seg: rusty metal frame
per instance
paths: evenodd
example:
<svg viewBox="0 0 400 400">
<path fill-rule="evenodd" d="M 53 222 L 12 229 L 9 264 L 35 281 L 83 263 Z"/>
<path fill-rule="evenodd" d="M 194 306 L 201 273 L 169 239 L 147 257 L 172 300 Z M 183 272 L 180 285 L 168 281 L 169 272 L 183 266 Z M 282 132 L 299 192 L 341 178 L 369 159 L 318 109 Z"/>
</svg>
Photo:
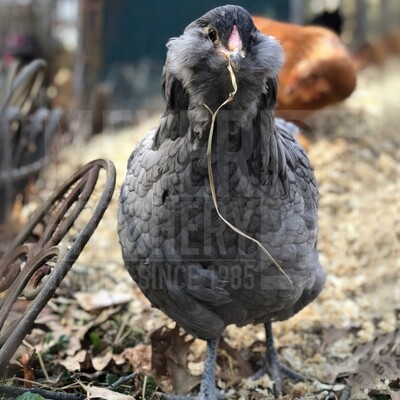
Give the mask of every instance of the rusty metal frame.
<svg viewBox="0 0 400 400">
<path fill-rule="evenodd" d="M 26 115 L 31 111 L 33 104 L 38 95 L 44 81 L 45 71 L 47 67 L 47 63 L 41 59 L 37 59 L 19 71 L 18 70 L 15 78 L 13 78 L 9 87 L 5 98 L 0 107 L 0 114 L 3 114 L 7 107 L 19 108 L 23 114 Z"/>
<path fill-rule="evenodd" d="M 0 223 L 7 223 L 7 216 L 10 212 L 17 194 L 23 193 L 26 184 L 37 176 L 45 164 L 45 158 L 48 152 L 47 148 L 54 140 L 55 136 L 60 130 L 60 124 L 63 114 L 59 109 L 52 110 L 42 107 L 35 109 L 35 103 L 42 88 L 47 65 L 44 60 L 39 59 L 20 69 L 10 83 L 3 101 L 0 105 L 0 191 L 3 195 L 0 199 Z"/>
<path fill-rule="evenodd" d="M 111 200 L 115 187 L 116 172 L 113 163 L 108 160 L 99 159 L 88 163 L 69 178 L 59 188 L 34 215 L 14 241 L 6 253 L 0 261 L 0 293 L 5 292 L 0 300 L 0 371 L 4 370 L 9 361 L 33 326 L 36 318 L 51 298 L 89 240 L 99 223 Z M 76 237 L 72 243 L 63 243 L 75 222 L 87 204 L 97 184 L 101 169 L 106 171 L 107 177 L 100 197 L 89 221 Z M 18 297 L 23 297 L 31 302 L 24 314 L 14 321 L 7 321 L 11 309 Z M 10 323 L 7 329 L 3 329 L 6 321 Z"/>
</svg>

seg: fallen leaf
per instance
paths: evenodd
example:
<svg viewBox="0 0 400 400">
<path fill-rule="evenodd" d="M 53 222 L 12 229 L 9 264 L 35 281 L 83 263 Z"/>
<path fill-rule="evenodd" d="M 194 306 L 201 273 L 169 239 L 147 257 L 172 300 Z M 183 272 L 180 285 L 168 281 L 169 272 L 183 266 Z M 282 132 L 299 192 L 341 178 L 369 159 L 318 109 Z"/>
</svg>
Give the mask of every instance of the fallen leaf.
<svg viewBox="0 0 400 400">
<path fill-rule="evenodd" d="M 132 299 L 132 295 L 127 293 L 119 293 L 113 292 L 106 290 L 100 290 L 94 293 L 78 292 L 74 294 L 75 297 L 82 308 L 87 311 L 91 311 L 123 304 L 129 303 Z"/>
<path fill-rule="evenodd" d="M 107 351 L 106 353 L 100 356 L 94 357 L 92 358 L 92 362 L 93 368 L 97 371 L 103 371 L 108 365 L 113 358 L 113 355 L 111 351 Z"/>
<path fill-rule="evenodd" d="M 81 363 L 83 363 L 84 362 L 86 358 L 87 352 L 86 350 L 81 350 L 73 356 L 69 356 L 62 360 L 58 360 L 57 363 L 63 366 L 70 372 L 80 371 L 81 367 Z"/>
<path fill-rule="evenodd" d="M 151 361 L 152 357 L 152 350 L 150 345 L 139 344 L 133 348 L 129 348 L 125 349 L 122 355 L 131 365 L 133 370 L 137 372 L 141 373 L 145 375 L 150 374 L 152 367 Z"/>
<path fill-rule="evenodd" d="M 400 392 L 395 391 L 393 390 L 389 390 L 390 395 L 392 400 L 400 400 Z"/>
<path fill-rule="evenodd" d="M 98 398 L 109 400 L 134 400 L 134 397 L 109 390 L 109 389 L 92 386 L 86 385 L 80 382 L 81 387 L 86 390 L 87 398 L 87 399 L 91 399 Z"/>
<path fill-rule="evenodd" d="M 162 376 L 169 376 L 171 380 L 174 392 L 180 395 L 186 395 L 201 382 L 201 376 L 196 376 L 191 373 L 187 366 L 187 359 L 189 348 L 195 339 L 186 340 L 189 335 L 185 333 L 181 335 L 179 326 L 177 324 L 174 329 L 170 329 L 162 327 L 152 332 L 150 336 L 152 348 L 152 367 L 156 374 L 156 378 Z"/>
<path fill-rule="evenodd" d="M 20 362 L 23 367 L 24 379 L 24 388 L 28 388 L 32 387 L 32 383 L 35 379 L 35 376 L 34 371 L 31 365 L 30 364 L 30 355 L 25 353 L 20 358 Z"/>
<path fill-rule="evenodd" d="M 30 359 L 31 358 L 35 351 L 32 349 L 28 347 L 27 347 L 25 343 L 22 343 L 12 357 L 9 362 L 10 365 L 16 365 L 22 367 L 23 365 L 21 362 L 21 357 L 25 355 L 25 354 L 29 354 Z"/>
<path fill-rule="evenodd" d="M 238 350 L 234 348 L 227 342 L 226 342 L 224 338 L 220 338 L 219 348 L 226 351 L 226 352 L 231 358 L 237 366 L 237 371 L 235 371 L 235 377 L 230 376 L 230 378 L 237 382 L 237 380 L 242 378 L 246 378 L 250 376 L 254 373 L 252 368 L 250 364 L 241 354 Z"/>
<path fill-rule="evenodd" d="M 350 334 L 349 333 L 347 329 L 340 329 L 333 326 L 331 326 L 327 329 L 326 329 L 322 332 L 323 336 L 323 345 L 326 349 L 327 348 L 331 346 L 336 342 L 341 339 L 346 337 Z"/>
<path fill-rule="evenodd" d="M 122 352 L 122 354 L 112 354 L 112 358 L 116 366 L 122 365 L 124 364 L 126 360 L 125 358 Z"/>
<path fill-rule="evenodd" d="M 69 336 L 68 349 L 67 347 L 66 353 L 68 356 L 72 356 L 82 349 L 82 345 L 81 341 L 82 339 L 78 336 L 80 335 Z M 75 333 L 77 332 L 72 332 Z"/>
<path fill-rule="evenodd" d="M 363 344 L 357 345 L 353 351 L 352 357 L 347 363 L 357 363 L 353 374 L 349 380 L 349 384 L 355 388 L 372 389 L 373 385 L 381 380 L 395 380 L 398 376 L 398 356 L 395 350 L 399 347 L 400 339 L 400 327 L 389 333 L 378 335 L 371 341 Z"/>
</svg>

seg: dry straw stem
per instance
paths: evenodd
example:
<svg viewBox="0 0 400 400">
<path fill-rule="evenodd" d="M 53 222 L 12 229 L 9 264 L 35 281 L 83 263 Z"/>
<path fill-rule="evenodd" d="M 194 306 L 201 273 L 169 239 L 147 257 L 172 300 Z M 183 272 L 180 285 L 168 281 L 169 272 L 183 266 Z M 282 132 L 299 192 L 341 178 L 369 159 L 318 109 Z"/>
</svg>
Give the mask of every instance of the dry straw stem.
<svg viewBox="0 0 400 400">
<path fill-rule="evenodd" d="M 251 237 L 236 227 L 223 217 L 220 212 L 217 201 L 214 178 L 212 168 L 212 145 L 215 123 L 218 112 L 227 104 L 233 100 L 238 88 L 236 78 L 229 58 L 227 58 L 228 63 L 227 67 L 230 75 L 233 90 L 225 101 L 219 106 L 214 113 L 205 103 L 204 105 L 211 114 L 212 116 L 207 149 L 207 159 L 208 175 L 213 203 L 219 217 L 234 231 L 243 237 L 255 243 L 264 252 L 277 268 L 287 279 L 293 285 L 292 281 L 282 268 L 263 245 L 256 239 Z"/>
</svg>

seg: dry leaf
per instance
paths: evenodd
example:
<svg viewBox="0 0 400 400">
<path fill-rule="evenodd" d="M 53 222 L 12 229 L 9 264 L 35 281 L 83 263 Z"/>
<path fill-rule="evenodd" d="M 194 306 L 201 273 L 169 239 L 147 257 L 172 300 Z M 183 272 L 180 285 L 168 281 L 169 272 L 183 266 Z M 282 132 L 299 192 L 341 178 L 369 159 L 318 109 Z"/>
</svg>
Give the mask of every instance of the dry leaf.
<svg viewBox="0 0 400 400">
<path fill-rule="evenodd" d="M 112 358 L 116 366 L 122 365 L 124 364 L 126 360 L 123 354 L 123 353 L 121 354 L 112 354 Z"/>
<path fill-rule="evenodd" d="M 234 365 L 234 368 L 230 368 L 230 371 L 224 368 L 221 377 L 226 383 L 229 386 L 237 383 L 244 378 L 251 376 L 254 372 L 249 362 L 245 360 L 239 351 L 231 346 L 224 338 L 220 338 L 219 349 L 224 350 L 225 354 L 230 357 L 230 363 Z"/>
<path fill-rule="evenodd" d="M 31 365 L 30 364 L 30 355 L 25 353 L 20 358 L 21 365 L 23 366 L 24 382 L 24 388 L 28 388 L 32 387 L 32 383 L 35 379 L 35 376 L 34 371 Z"/>
<path fill-rule="evenodd" d="M 176 325 L 175 329 L 169 329 L 165 327 L 160 328 L 152 332 L 150 336 L 152 345 L 152 367 L 156 374 L 156 378 L 162 376 L 169 376 L 171 380 L 174 392 L 180 395 L 186 395 L 201 382 L 201 376 L 196 376 L 192 375 L 187 366 L 187 361 L 188 351 L 194 339 L 186 340 L 189 335 L 185 333 L 181 335 L 180 328 Z"/>
<path fill-rule="evenodd" d="M 400 400 L 400 392 L 391 390 L 389 390 L 390 396 L 391 396 L 391 400 Z"/>
<path fill-rule="evenodd" d="M 83 363 L 84 362 L 86 358 L 87 352 L 86 350 L 81 350 L 73 356 L 69 356 L 66 358 L 62 360 L 58 360 L 57 363 L 63 366 L 69 371 L 71 372 L 80 371 L 81 367 L 81 363 Z"/>
<path fill-rule="evenodd" d="M 119 293 L 113 292 L 106 290 L 100 290 L 94 293 L 78 292 L 74 294 L 75 297 L 82 308 L 87 311 L 91 311 L 123 304 L 129 303 L 132 299 L 131 294 L 125 293 Z"/>
<path fill-rule="evenodd" d="M 399 355 L 395 352 L 399 348 L 400 336 L 400 328 L 398 328 L 387 334 L 378 335 L 375 339 L 370 342 L 358 345 L 353 351 L 352 358 L 346 363 L 353 364 L 353 374 L 349 379 L 349 384 L 354 388 L 372 389 L 377 382 L 388 379 L 395 380 L 399 375 L 398 362 L 399 364 Z"/>
<path fill-rule="evenodd" d="M 111 349 L 104 354 L 100 356 L 94 357 L 92 358 L 92 362 L 93 368 L 97 371 L 103 371 L 108 365 L 113 358 L 113 353 L 112 355 Z"/>
<path fill-rule="evenodd" d="M 323 346 L 328 347 L 332 345 L 339 340 L 347 337 L 349 333 L 348 330 L 344 329 L 339 329 L 333 326 L 332 326 L 323 331 Z"/>
<path fill-rule="evenodd" d="M 152 368 L 151 367 L 152 350 L 150 345 L 140 344 L 132 348 L 125 349 L 122 355 L 129 362 L 132 367 L 133 371 L 139 372 L 145 375 L 150 374 Z"/>
<path fill-rule="evenodd" d="M 82 348 L 82 344 L 80 335 L 72 335 L 74 336 L 69 336 L 68 347 L 66 350 L 66 354 L 69 356 L 72 356 L 78 352 Z"/>
<path fill-rule="evenodd" d="M 12 365 L 22 366 L 21 357 L 28 354 L 31 359 L 35 352 L 32 348 L 28 347 L 25 343 L 22 343 L 17 350 L 13 355 L 9 362 L 11 366 Z"/>
<path fill-rule="evenodd" d="M 80 382 L 80 384 L 86 391 L 87 395 L 87 399 L 91 399 L 98 398 L 109 400 L 134 400 L 134 397 L 116 392 L 109 390 L 109 389 L 92 386 L 85 385 Z"/>
</svg>

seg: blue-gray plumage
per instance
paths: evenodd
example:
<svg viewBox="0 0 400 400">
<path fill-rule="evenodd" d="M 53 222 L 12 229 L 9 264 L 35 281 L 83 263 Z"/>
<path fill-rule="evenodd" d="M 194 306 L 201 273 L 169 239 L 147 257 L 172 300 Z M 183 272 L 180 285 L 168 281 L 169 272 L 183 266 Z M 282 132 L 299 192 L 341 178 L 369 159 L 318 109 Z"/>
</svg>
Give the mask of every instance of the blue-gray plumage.
<svg viewBox="0 0 400 400">
<path fill-rule="evenodd" d="M 283 52 L 279 43 L 273 38 L 260 33 L 254 26 L 250 16 L 242 7 L 225 6 L 214 9 L 189 25 L 181 37 L 170 39 L 162 80 L 166 109 L 157 128 L 141 141 L 129 158 L 127 175 L 121 190 L 118 227 L 124 262 L 130 274 L 153 305 L 164 312 L 190 333 L 209 342 L 210 351 L 215 349 L 216 342 L 228 324 L 266 323 L 289 318 L 313 300 L 323 288 L 325 276 L 318 260 L 317 241 L 317 184 L 305 152 L 294 139 L 295 126 L 274 118 L 277 89 L 277 76 L 283 62 Z M 212 118 L 205 105 L 215 111 L 233 90 L 226 59 L 231 55 L 238 86 L 238 90 L 232 102 L 225 106 L 218 114 L 213 142 L 212 163 L 219 209 L 224 217 L 245 233 L 260 241 L 288 276 L 290 281 L 253 242 L 238 235 L 219 218 L 212 202 L 207 170 L 206 148 Z M 201 388 L 200 398 L 215 399 L 215 386 L 210 384 L 213 374 L 206 373 Z M 278 373 L 275 361 L 269 359 L 270 367 L 273 375 Z M 281 390 L 278 383 L 275 390 L 279 394 Z M 209 356 L 211 364 L 216 357 Z"/>
</svg>

